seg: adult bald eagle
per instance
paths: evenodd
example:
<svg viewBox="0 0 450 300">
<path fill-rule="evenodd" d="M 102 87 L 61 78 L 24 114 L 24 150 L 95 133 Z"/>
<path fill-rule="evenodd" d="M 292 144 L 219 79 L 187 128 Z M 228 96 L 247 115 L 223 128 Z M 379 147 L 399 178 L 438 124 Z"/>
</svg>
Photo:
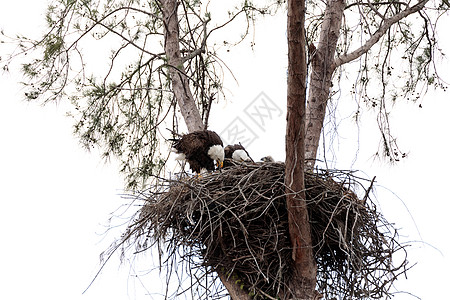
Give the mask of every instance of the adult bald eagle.
<svg viewBox="0 0 450 300">
<path fill-rule="evenodd" d="M 224 159 L 224 150 L 222 141 L 215 131 L 205 130 L 201 131 L 197 131 L 184 135 L 177 139 L 172 139 L 173 143 L 173 151 L 178 154 L 177 160 L 187 161 L 189 163 L 191 170 L 197 173 L 203 173 L 207 171 L 213 171 L 215 168 L 214 160 L 222 167 Z"/>
<path fill-rule="evenodd" d="M 224 150 L 225 154 L 225 158 L 240 162 L 247 161 L 251 161 L 251 159 L 248 155 L 247 152 L 243 146 L 239 144 L 233 144 L 235 145 L 230 145 L 226 146 Z M 224 167 L 230 166 L 233 164 L 225 159 L 224 163 Z"/>
</svg>

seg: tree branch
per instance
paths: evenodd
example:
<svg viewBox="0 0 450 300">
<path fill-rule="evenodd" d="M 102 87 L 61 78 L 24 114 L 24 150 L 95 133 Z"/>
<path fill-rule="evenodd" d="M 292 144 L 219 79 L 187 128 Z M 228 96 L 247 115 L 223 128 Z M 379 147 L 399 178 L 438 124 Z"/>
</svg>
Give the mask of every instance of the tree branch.
<svg viewBox="0 0 450 300">
<path fill-rule="evenodd" d="M 402 19 L 408 16 L 421 10 L 429 0 L 423 0 L 413 6 L 404 10 L 388 19 L 385 19 L 384 24 L 368 39 L 364 45 L 352 52 L 341 56 L 337 57 L 334 62 L 334 68 L 354 60 L 358 58 L 368 52 L 374 44 L 376 44 L 392 25 L 396 23 Z"/>
<path fill-rule="evenodd" d="M 183 59 L 181 56 L 180 47 L 179 24 L 177 12 L 177 7 L 178 5 L 176 0 L 160 0 L 164 21 L 165 37 L 165 43 L 164 47 L 167 58 L 167 65 L 171 66 L 169 69 L 173 91 L 180 108 L 181 113 L 189 131 L 191 132 L 204 129 L 204 127 L 200 113 L 195 103 L 189 84 L 189 80 L 185 74 L 183 63 Z"/>
<path fill-rule="evenodd" d="M 370 1 L 370 0 L 367 3 L 367 4 L 372 11 L 376 14 L 383 20 L 385 20 L 385 17 L 374 7 Z"/>
<path fill-rule="evenodd" d="M 241 289 L 240 289 L 239 285 L 238 285 L 229 278 L 228 277 L 225 273 L 220 271 L 216 271 L 221 281 L 227 290 L 232 300 L 251 300 L 252 298 L 245 290 Z"/>
<path fill-rule="evenodd" d="M 377 6 L 388 5 L 398 4 L 406 6 L 408 6 L 408 3 L 399 1 L 389 1 L 385 2 L 377 2 L 376 4 Z M 369 6 L 368 3 L 354 2 L 345 7 L 345 11 L 346 10 L 354 6 Z"/>
</svg>

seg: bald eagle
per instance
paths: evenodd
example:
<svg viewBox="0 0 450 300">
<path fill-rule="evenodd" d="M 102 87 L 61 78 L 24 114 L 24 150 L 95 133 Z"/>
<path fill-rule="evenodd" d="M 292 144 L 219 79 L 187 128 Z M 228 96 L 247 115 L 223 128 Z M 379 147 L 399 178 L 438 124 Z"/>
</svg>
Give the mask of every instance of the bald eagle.
<svg viewBox="0 0 450 300">
<path fill-rule="evenodd" d="M 266 163 L 269 162 L 275 162 L 275 161 L 272 156 L 268 155 L 270 156 L 266 156 L 262 158 L 261 157 L 261 161 Z"/>
<path fill-rule="evenodd" d="M 179 138 L 171 139 L 173 142 L 173 146 L 172 151 L 178 154 L 176 160 L 186 161 L 189 163 L 191 170 L 197 173 L 203 173 L 207 171 L 213 171 L 215 168 L 214 160 L 221 167 L 223 166 L 224 156 L 224 150 L 222 141 L 218 135 L 218 134 L 213 131 L 207 130 L 197 131 L 183 135 Z"/>
<path fill-rule="evenodd" d="M 243 146 L 239 144 L 233 144 L 235 145 L 230 145 L 226 146 L 224 150 L 225 154 L 225 158 L 240 162 L 247 161 L 251 161 L 251 159 L 248 155 L 247 152 Z M 224 162 L 224 167 L 230 166 L 233 164 L 232 163 L 225 161 Z"/>
</svg>

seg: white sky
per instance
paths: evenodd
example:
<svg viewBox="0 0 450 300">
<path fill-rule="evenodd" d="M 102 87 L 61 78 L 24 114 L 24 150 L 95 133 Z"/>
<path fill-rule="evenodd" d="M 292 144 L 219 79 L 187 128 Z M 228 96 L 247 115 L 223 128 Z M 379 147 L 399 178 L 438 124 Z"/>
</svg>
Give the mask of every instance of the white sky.
<svg viewBox="0 0 450 300">
<path fill-rule="evenodd" d="M 114 165 L 105 165 L 96 153 L 86 153 L 72 135 L 71 120 L 65 117 L 64 105 L 43 107 L 22 101 L 22 92 L 15 76 L 6 74 L 0 77 L 2 95 L 0 105 L 1 168 L 0 179 L 1 194 L 0 199 L 0 299 L 159 299 L 146 296 L 139 280 L 132 276 L 135 272 L 126 264 L 120 267 L 117 258 L 111 261 L 100 277 L 86 293 L 82 294 L 99 267 L 98 256 L 121 231 L 115 231 L 105 237 L 102 233 L 111 213 L 126 201 L 119 196 L 123 183 Z M 408 280 L 402 279 L 395 286 L 425 299 L 442 299 L 448 294 L 445 290 L 448 280 L 450 244 L 447 234 L 449 227 L 447 219 L 449 197 L 447 192 L 449 163 L 447 156 L 450 102 L 447 93 L 429 93 L 422 103 L 423 108 L 419 109 L 417 105 L 398 105 L 391 124 L 400 138 L 399 143 L 409 154 L 409 158 L 394 167 L 372 160 L 371 156 L 376 150 L 378 138 L 376 129 L 369 120 L 361 125 L 359 140 L 359 153 L 355 162 L 355 130 L 350 121 L 341 123 L 339 146 L 336 150 L 335 166 L 345 169 L 354 168 L 362 171 L 369 178 L 377 176 L 378 186 L 376 190 L 379 206 L 387 219 L 397 225 L 404 240 L 414 240 L 409 249 L 409 261 L 418 263 L 408 274 Z M 257 137 L 248 149 L 255 160 L 270 153 L 280 161 L 284 156 L 284 105 L 285 101 L 286 51 L 283 21 L 280 17 L 276 22 L 261 24 L 256 33 L 256 47 L 253 53 L 246 46 L 233 51 L 225 59 L 239 81 L 239 85 L 228 83 L 231 102 L 218 104 L 214 109 L 210 127 L 220 133 L 237 117 L 251 128 Z M 0 28 L 11 34 L 18 32 L 26 34 L 39 33 L 44 19 L 45 0 L 16 0 L 3 4 L 0 13 Z M 257 126 L 245 112 L 247 106 L 262 92 L 281 108 L 266 125 Z M 142 277 L 146 289 L 163 285 L 157 278 L 152 280 Z M 403 293 L 393 299 L 416 299 Z M 450 50 L 450 42 L 448 36 L 441 46 Z M 0 44 L 0 55 L 4 54 L 5 45 Z M 151 268 L 150 259 L 142 269 Z"/>
</svg>

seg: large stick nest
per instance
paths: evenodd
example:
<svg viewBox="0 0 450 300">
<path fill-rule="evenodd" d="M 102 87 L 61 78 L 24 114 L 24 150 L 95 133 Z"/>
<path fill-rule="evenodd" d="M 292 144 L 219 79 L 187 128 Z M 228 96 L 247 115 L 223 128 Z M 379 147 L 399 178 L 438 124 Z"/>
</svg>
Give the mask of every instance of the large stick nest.
<svg viewBox="0 0 450 300">
<path fill-rule="evenodd" d="M 288 219 L 285 201 L 286 190 L 284 182 L 285 165 L 281 163 L 243 163 L 198 178 L 183 176 L 171 180 L 163 179 L 145 195 L 143 205 L 134 222 L 128 229 L 122 241 L 135 246 L 139 252 L 156 243 L 172 253 L 182 247 L 183 259 L 192 267 L 204 268 L 205 272 L 219 271 L 240 284 L 256 298 L 282 299 L 286 295 L 293 265 L 291 245 L 288 230 Z M 394 280 L 406 270 L 406 259 L 394 260 L 395 253 L 404 252 L 404 247 L 396 242 L 397 234 L 394 228 L 376 211 L 376 207 L 368 195 L 373 184 L 355 177 L 352 172 L 317 170 L 313 173 L 305 173 L 306 195 L 315 258 L 318 265 L 317 288 L 327 300 L 335 297 L 346 299 L 368 299 L 387 297 Z M 362 196 L 358 198 L 354 189 L 362 189 Z"/>
</svg>

